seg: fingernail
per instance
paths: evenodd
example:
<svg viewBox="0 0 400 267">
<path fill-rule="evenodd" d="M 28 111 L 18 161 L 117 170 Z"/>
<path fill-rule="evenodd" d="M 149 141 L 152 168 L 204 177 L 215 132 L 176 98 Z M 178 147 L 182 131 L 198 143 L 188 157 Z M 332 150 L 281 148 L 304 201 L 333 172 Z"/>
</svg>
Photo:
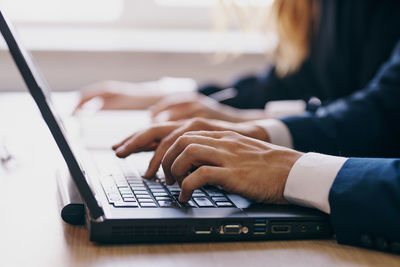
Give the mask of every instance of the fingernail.
<svg viewBox="0 0 400 267">
<path fill-rule="evenodd" d="M 151 178 L 151 174 L 150 176 L 151 172 L 148 170 L 147 170 L 144 175 L 145 178 Z"/>
<path fill-rule="evenodd" d="M 115 152 L 117 156 L 122 156 L 125 149 L 125 147 L 121 146 L 123 147 L 119 147 Z"/>
<path fill-rule="evenodd" d="M 183 199 L 182 193 L 180 193 L 179 198 L 178 197 L 179 202 L 184 202 Z"/>
</svg>

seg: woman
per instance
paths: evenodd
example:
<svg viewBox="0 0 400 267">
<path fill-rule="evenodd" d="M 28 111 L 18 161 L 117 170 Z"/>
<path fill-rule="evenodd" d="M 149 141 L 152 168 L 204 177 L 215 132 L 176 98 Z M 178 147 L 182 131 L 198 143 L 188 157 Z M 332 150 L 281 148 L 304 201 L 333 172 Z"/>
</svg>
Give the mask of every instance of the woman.
<svg viewBox="0 0 400 267">
<path fill-rule="evenodd" d="M 83 93 L 82 100 L 78 107 L 95 97 L 101 97 L 105 102 L 104 108 L 126 108 L 130 109 L 145 108 L 154 105 L 151 110 L 154 117 L 164 111 L 168 111 L 168 120 L 176 120 L 194 117 L 202 117 L 237 122 L 264 118 L 269 116 L 262 110 L 268 101 L 276 100 L 301 99 L 307 102 L 313 97 L 317 97 L 324 104 L 363 88 L 374 75 L 379 67 L 388 57 L 400 33 L 400 22 L 398 18 L 400 3 L 394 0 L 369 0 L 365 1 L 351 0 L 305 0 L 301 1 L 275 0 L 271 8 L 279 39 L 279 43 L 274 58 L 275 64 L 265 75 L 245 77 L 227 86 L 208 85 L 198 88 L 198 92 L 180 100 L 175 96 L 169 97 L 155 88 L 148 94 L 133 84 L 114 82 L 94 85 Z M 232 88 L 228 98 L 214 100 L 212 96 L 226 88 Z M 306 107 L 310 112 L 316 108 L 314 101 Z"/>
</svg>

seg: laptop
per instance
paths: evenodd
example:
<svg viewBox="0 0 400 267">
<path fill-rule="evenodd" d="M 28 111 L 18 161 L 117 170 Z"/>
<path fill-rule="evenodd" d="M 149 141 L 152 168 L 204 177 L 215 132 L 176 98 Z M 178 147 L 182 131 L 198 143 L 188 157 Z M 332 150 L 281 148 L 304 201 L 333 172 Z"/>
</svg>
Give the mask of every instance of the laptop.
<svg viewBox="0 0 400 267">
<path fill-rule="evenodd" d="M 161 170 L 154 179 L 143 179 L 142 174 L 148 165 L 151 154 L 147 153 L 134 154 L 125 159 L 116 158 L 111 150 L 86 150 L 77 140 L 70 137 L 52 103 L 49 89 L 30 56 L 17 40 L 11 25 L 0 11 L 0 30 L 9 48 L 11 54 L 29 90 L 56 142 L 85 206 L 85 225 L 89 233 L 90 240 L 99 243 L 144 243 L 216 241 L 245 241 L 256 240 L 329 238 L 333 235 L 328 216 L 316 210 L 289 205 L 278 205 L 258 204 L 214 186 L 207 186 L 197 189 L 188 203 L 181 203 L 177 200 L 180 190 L 178 185 L 166 186 Z"/>
</svg>

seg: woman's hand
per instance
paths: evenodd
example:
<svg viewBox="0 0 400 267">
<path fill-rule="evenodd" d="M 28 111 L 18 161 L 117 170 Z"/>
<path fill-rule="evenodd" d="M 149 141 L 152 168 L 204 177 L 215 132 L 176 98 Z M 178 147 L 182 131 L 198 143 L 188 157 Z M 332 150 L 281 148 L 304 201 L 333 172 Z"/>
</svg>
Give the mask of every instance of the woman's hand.
<svg viewBox="0 0 400 267">
<path fill-rule="evenodd" d="M 187 132 L 192 131 L 206 130 L 209 131 L 232 131 L 257 139 L 265 141 L 269 141 L 268 133 L 262 128 L 252 123 L 230 123 L 222 121 L 199 119 L 192 119 L 187 121 L 167 122 L 155 124 L 144 130 L 135 133 L 118 144 L 114 145 L 113 148 L 115 150 L 118 157 L 126 157 L 131 154 L 137 152 L 155 150 L 154 156 L 150 162 L 148 169 L 145 175 L 148 178 L 154 177 L 167 151 L 180 136 Z"/>
<path fill-rule="evenodd" d="M 101 110 L 105 110 L 141 109 L 146 109 L 158 102 L 166 95 L 159 90 L 157 90 L 157 82 L 150 83 L 136 84 L 126 82 L 114 81 L 104 81 L 86 87 L 82 89 L 80 101 L 75 109 L 75 112 L 83 107 L 85 104 L 94 99 L 100 99 L 102 102 Z"/>
<path fill-rule="evenodd" d="M 175 95 L 166 97 L 150 108 L 152 115 L 153 121 L 157 122 L 166 121 L 174 121 L 193 118 L 202 118 L 219 120 L 231 122 L 243 122 L 267 118 L 267 116 L 263 110 L 258 109 L 248 109 L 246 110 L 234 108 L 224 104 L 222 104 L 212 98 L 197 93 L 193 93 L 179 96 Z"/>
<path fill-rule="evenodd" d="M 225 190 L 259 202 L 278 203 L 287 203 L 283 196 L 284 189 L 289 172 L 296 161 L 303 153 L 250 138 L 230 131 L 196 131 L 186 133 L 178 138 L 168 150 L 162 161 L 162 165 L 166 178 L 166 184 L 180 183 L 181 188 L 180 201 L 187 202 L 191 197 L 194 190 L 205 185 L 219 185 Z"/>
</svg>

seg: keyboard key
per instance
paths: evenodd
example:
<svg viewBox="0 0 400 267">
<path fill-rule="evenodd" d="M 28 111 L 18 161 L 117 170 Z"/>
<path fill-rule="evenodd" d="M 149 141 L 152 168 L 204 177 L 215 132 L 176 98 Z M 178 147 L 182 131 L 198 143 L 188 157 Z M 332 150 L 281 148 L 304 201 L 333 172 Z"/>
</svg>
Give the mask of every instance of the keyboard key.
<svg viewBox="0 0 400 267">
<path fill-rule="evenodd" d="M 141 203 L 141 205 L 140 203 L 141 207 L 156 207 L 158 206 L 154 203 Z"/>
<path fill-rule="evenodd" d="M 160 206 L 161 207 L 179 207 L 179 206 L 176 202 L 168 201 L 158 201 L 158 203 Z"/>
<path fill-rule="evenodd" d="M 145 188 L 144 184 L 142 183 L 129 183 L 129 185 L 131 188 L 138 187 L 143 188 L 141 187 Z"/>
<path fill-rule="evenodd" d="M 122 199 L 120 194 L 118 193 L 114 194 L 116 193 L 110 193 L 106 194 L 106 195 L 110 203 L 117 202 L 121 201 Z"/>
<path fill-rule="evenodd" d="M 217 206 L 220 207 L 233 207 L 233 204 L 230 202 L 216 202 Z"/>
<path fill-rule="evenodd" d="M 193 200 L 190 200 L 186 203 L 191 207 L 197 207 Z"/>
<path fill-rule="evenodd" d="M 132 192 L 131 189 L 127 188 L 119 188 L 119 191 L 122 193 L 131 193 Z"/>
<path fill-rule="evenodd" d="M 134 197 L 134 194 L 132 193 L 123 193 L 121 194 L 123 198 L 126 197 Z"/>
<path fill-rule="evenodd" d="M 153 183 L 155 184 L 152 183 L 150 184 L 148 184 L 149 189 L 150 188 L 157 189 L 163 189 L 163 186 L 162 185 L 158 183 Z"/>
<path fill-rule="evenodd" d="M 137 195 L 148 195 L 148 192 L 143 190 L 134 190 L 134 193 Z"/>
<path fill-rule="evenodd" d="M 169 191 L 174 192 L 179 192 L 182 190 L 179 188 L 169 188 L 168 187 Z"/>
<path fill-rule="evenodd" d="M 156 197 L 160 197 L 164 196 L 165 197 L 169 196 L 168 193 L 154 193 L 152 194 Z"/>
<path fill-rule="evenodd" d="M 142 190 L 146 191 L 146 187 L 142 186 L 131 186 L 131 189 L 134 190 Z"/>
<path fill-rule="evenodd" d="M 122 199 L 126 202 L 136 202 L 136 199 L 132 197 L 127 197 Z"/>
<path fill-rule="evenodd" d="M 212 200 L 216 202 L 228 202 L 229 200 L 225 197 L 212 197 Z"/>
<path fill-rule="evenodd" d="M 158 189 L 159 188 L 156 189 L 150 188 L 150 191 L 153 193 L 162 193 L 166 192 L 166 190 L 162 188 Z"/>
<path fill-rule="evenodd" d="M 132 177 L 128 177 L 125 179 L 129 182 L 141 182 L 144 180 L 139 176 L 130 176 Z"/>
<path fill-rule="evenodd" d="M 138 207 L 138 203 L 136 202 L 116 202 L 112 204 L 116 207 Z"/>
<path fill-rule="evenodd" d="M 193 192 L 192 197 L 203 197 L 207 196 L 203 193 L 201 192 L 199 193 L 194 193 Z"/>
<path fill-rule="evenodd" d="M 224 197 L 224 194 L 220 192 L 212 191 L 208 192 L 207 190 L 208 195 L 212 197 Z"/>
<path fill-rule="evenodd" d="M 171 197 L 167 196 L 169 197 L 162 196 L 162 197 L 159 196 L 154 198 L 156 198 L 156 200 L 171 200 Z"/>
<path fill-rule="evenodd" d="M 152 199 L 150 195 L 136 195 L 136 198 L 139 199 Z"/>
<path fill-rule="evenodd" d="M 200 198 L 194 198 L 194 200 L 200 208 L 201 207 L 214 207 L 214 206 L 211 201 L 207 198 L 203 197 L 198 197 Z"/>
<path fill-rule="evenodd" d="M 141 203 L 155 203 L 154 200 L 150 199 L 139 199 L 137 200 Z"/>
</svg>

